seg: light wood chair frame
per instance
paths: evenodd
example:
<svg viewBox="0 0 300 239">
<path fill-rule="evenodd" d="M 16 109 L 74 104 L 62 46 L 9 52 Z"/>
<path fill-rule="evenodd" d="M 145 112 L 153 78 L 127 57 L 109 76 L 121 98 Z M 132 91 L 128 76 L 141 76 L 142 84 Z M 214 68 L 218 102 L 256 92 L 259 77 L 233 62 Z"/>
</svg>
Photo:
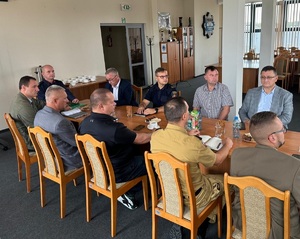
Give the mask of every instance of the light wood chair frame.
<svg viewBox="0 0 300 239">
<path fill-rule="evenodd" d="M 144 208 L 146 212 L 148 209 L 148 182 L 147 175 L 142 176 L 134 179 L 130 181 L 120 183 L 116 183 L 114 171 L 109 157 L 107 151 L 106 146 L 104 141 L 100 142 L 90 135 L 89 134 L 81 135 L 75 134 L 76 142 L 83 161 L 85 176 L 86 198 L 86 219 L 88 223 L 91 219 L 91 191 L 93 190 L 111 199 L 111 235 L 113 238 L 116 234 L 117 216 L 117 198 L 125 193 L 140 182 L 142 182 L 143 189 L 144 203 Z"/>
<path fill-rule="evenodd" d="M 14 140 L 16 151 L 17 162 L 18 168 L 18 177 L 19 181 L 22 181 L 22 162 L 24 163 L 25 167 L 26 179 L 26 183 L 27 193 L 31 192 L 31 172 L 30 168 L 32 164 L 37 163 L 37 156 L 35 152 L 29 152 L 25 143 L 25 141 L 17 128 L 15 121 L 12 118 L 9 113 L 4 113 L 4 117 L 12 135 Z"/>
<path fill-rule="evenodd" d="M 143 88 L 135 85 L 133 83 L 132 88 L 134 92 L 135 99 L 139 105 L 143 100 Z"/>
<path fill-rule="evenodd" d="M 246 239 L 247 228 L 244 192 L 245 188 L 252 187 L 258 189 L 265 197 L 266 219 L 266 238 L 268 238 L 270 233 L 271 225 L 271 219 L 270 198 L 276 198 L 283 201 L 284 213 L 283 215 L 284 219 L 284 239 L 290 238 L 290 191 L 285 191 L 283 192 L 271 186 L 261 179 L 253 176 L 236 177 L 230 176 L 226 172 L 224 175 L 224 184 L 226 204 L 227 214 L 227 233 L 226 238 L 231 239 L 234 229 L 232 225 L 232 207 L 231 209 L 232 199 L 230 190 L 231 184 L 239 188 L 240 202 L 241 206 L 242 224 L 242 238 Z"/>
<path fill-rule="evenodd" d="M 62 159 L 53 139 L 52 134 L 45 131 L 40 127 L 34 127 L 32 128 L 28 127 L 28 131 L 38 157 L 38 162 L 40 183 L 40 187 L 41 207 L 44 207 L 46 203 L 45 195 L 46 191 L 45 184 L 45 178 L 46 178 L 58 184 L 60 188 L 60 218 L 64 218 L 66 213 L 66 184 L 73 180 L 75 187 L 76 183 L 75 179 L 80 176 L 84 173 L 84 167 L 66 172 L 65 173 Z"/>
<path fill-rule="evenodd" d="M 288 89 L 289 85 L 290 75 L 291 77 L 290 66 L 290 58 L 282 55 L 278 55 L 274 60 L 274 66 L 276 69 L 279 81 L 282 81 L 282 88 L 287 89 Z"/>
<path fill-rule="evenodd" d="M 152 239 L 157 239 L 157 216 L 161 217 L 186 228 L 191 231 L 191 239 L 196 239 L 198 228 L 213 210 L 217 207 L 218 225 L 218 237 L 221 237 L 222 207 L 222 195 L 197 212 L 195 193 L 193 188 L 189 165 L 186 163 L 178 160 L 169 154 L 165 153 L 150 153 L 146 151 L 145 156 L 146 165 L 150 182 L 152 198 Z M 190 206 L 186 207 L 184 204 L 183 194 L 179 177 L 179 171 L 183 171 L 189 195 L 189 202 Z M 154 167 L 158 176 L 158 180 L 161 186 L 162 194 L 160 198 L 158 198 L 157 191 L 157 186 L 158 188 Z M 177 195 L 169 199 L 167 190 L 168 184 L 172 184 L 172 192 Z M 166 165 L 170 169 L 169 173 L 165 173 L 161 170 L 160 165 Z M 169 200 L 173 201 L 176 209 L 175 210 L 171 209 L 169 204 L 167 203 Z"/>
</svg>

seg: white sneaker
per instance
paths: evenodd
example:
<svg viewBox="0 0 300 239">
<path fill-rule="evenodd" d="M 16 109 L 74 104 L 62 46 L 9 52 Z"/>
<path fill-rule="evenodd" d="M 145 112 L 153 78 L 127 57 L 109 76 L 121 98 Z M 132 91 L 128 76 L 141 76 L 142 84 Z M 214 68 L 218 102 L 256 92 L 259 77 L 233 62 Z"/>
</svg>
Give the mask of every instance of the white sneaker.
<svg viewBox="0 0 300 239">
<path fill-rule="evenodd" d="M 121 195 L 123 196 L 118 197 L 118 199 L 116 199 L 126 207 L 131 210 L 133 210 L 137 208 L 138 206 L 134 199 L 135 198 L 131 198 L 129 197 L 125 194 Z"/>
</svg>

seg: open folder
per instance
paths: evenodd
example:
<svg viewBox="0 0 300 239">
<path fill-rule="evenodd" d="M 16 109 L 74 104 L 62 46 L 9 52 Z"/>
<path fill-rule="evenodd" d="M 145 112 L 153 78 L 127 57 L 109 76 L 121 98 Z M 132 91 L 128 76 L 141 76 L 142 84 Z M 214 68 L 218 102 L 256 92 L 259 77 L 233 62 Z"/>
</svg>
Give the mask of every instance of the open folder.
<svg viewBox="0 0 300 239">
<path fill-rule="evenodd" d="M 202 138 L 202 143 L 213 150 L 217 151 L 221 149 L 223 147 L 222 140 L 220 138 L 216 137 L 212 137 L 208 135 L 203 135 L 199 136 Z"/>
<path fill-rule="evenodd" d="M 87 115 L 87 113 L 82 111 L 78 108 L 75 108 L 75 109 L 64 111 L 61 112 L 62 115 L 73 118 L 79 118 L 83 116 Z"/>
</svg>

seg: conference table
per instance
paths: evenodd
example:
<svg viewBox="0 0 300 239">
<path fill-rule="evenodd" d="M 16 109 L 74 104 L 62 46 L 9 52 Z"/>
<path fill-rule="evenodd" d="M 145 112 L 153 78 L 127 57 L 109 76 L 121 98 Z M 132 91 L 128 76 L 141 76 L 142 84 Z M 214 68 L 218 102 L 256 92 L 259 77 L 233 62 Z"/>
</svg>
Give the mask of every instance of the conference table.
<svg viewBox="0 0 300 239">
<path fill-rule="evenodd" d="M 242 135 L 249 132 L 246 130 L 240 130 L 240 138 L 237 139 L 232 137 L 232 121 L 225 121 L 225 131 L 223 136 L 222 134 L 222 138 L 228 137 L 233 140 L 233 146 L 229 153 L 228 157 L 221 165 L 215 166 L 209 168 L 201 167 L 202 172 L 205 174 L 212 174 L 228 172 L 230 171 L 230 157 L 232 153 L 235 148 L 244 147 L 254 147 L 256 142 L 246 142 L 242 140 Z M 147 119 L 154 117 L 161 119 L 162 120 L 158 123 L 161 129 L 163 129 L 166 127 L 167 123 L 164 113 L 159 113 L 147 116 L 139 116 L 127 117 L 126 106 L 117 106 L 115 109 L 115 117 L 121 122 L 125 125 L 131 130 L 140 125 L 146 126 L 140 130 L 135 132 L 149 133 L 154 131 L 147 128 L 146 118 Z M 280 148 L 278 150 L 285 153 L 290 155 L 295 154 L 300 154 L 299 149 L 300 145 L 299 141 L 300 137 L 300 132 L 288 131 L 285 135 L 285 144 Z M 214 136 L 215 132 L 215 124 L 219 121 L 216 119 L 202 118 L 202 124 L 201 135 L 207 135 Z M 68 117 L 68 119 L 76 124 L 80 124 L 86 116 L 90 114 L 90 109 L 87 113 L 87 115 L 80 118 L 75 119 Z M 89 100 L 79 101 L 83 104 L 89 105 Z M 133 107 L 133 112 L 136 112 L 137 107 Z M 146 148 L 150 151 L 149 144 Z"/>
</svg>

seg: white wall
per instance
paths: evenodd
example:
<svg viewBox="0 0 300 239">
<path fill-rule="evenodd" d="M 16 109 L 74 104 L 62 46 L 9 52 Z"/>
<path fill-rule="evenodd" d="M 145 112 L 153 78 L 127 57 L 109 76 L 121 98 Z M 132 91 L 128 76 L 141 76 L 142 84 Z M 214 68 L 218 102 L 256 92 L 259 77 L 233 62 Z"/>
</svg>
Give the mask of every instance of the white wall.
<svg viewBox="0 0 300 239">
<path fill-rule="evenodd" d="M 104 75 L 105 69 L 101 37 L 100 23 L 121 23 L 121 18 L 125 17 L 127 23 L 145 23 L 145 35 L 154 37 L 153 58 L 153 69 L 160 65 L 159 59 L 157 11 L 166 11 L 171 13 L 173 26 L 178 26 L 178 16 L 187 17 L 191 16 L 194 20 L 196 38 L 195 49 L 196 62 L 195 63 L 196 75 L 203 74 L 204 66 L 218 61 L 218 30 L 211 39 L 206 39 L 201 34 L 202 16 L 208 11 L 214 15 L 217 26 L 218 21 L 218 6 L 215 1 L 207 0 L 166 0 L 162 1 L 156 0 L 128 0 L 124 1 L 108 0 L 10 0 L 6 2 L 0 2 L 0 103 L 0 116 L 9 111 L 10 103 L 18 91 L 18 83 L 21 76 L 28 75 L 34 75 L 34 68 L 40 65 L 49 64 L 54 66 L 57 78 L 61 79 L 84 74 L 89 75 Z M 120 3 L 131 4 L 132 11 L 120 11 Z M 189 9 L 190 3 L 194 1 L 194 13 L 187 14 L 183 8 Z M 7 127 L 2 116 L 0 118 L 0 130 Z M 150 65 L 148 63 L 148 77 L 151 81 Z M 148 62 L 150 62 L 148 48 L 146 48 Z"/>
<path fill-rule="evenodd" d="M 220 22 L 219 17 L 219 11 L 220 5 L 217 5 L 217 1 L 213 0 L 203 0 L 199 1 L 195 0 L 194 3 L 194 17 L 195 39 L 195 74 L 196 76 L 204 73 L 205 66 L 216 63 L 218 62 L 219 52 L 219 26 Z M 210 39 L 203 35 L 202 25 L 203 21 L 203 16 L 208 12 L 213 15 L 215 24 L 214 32 Z"/>
</svg>

